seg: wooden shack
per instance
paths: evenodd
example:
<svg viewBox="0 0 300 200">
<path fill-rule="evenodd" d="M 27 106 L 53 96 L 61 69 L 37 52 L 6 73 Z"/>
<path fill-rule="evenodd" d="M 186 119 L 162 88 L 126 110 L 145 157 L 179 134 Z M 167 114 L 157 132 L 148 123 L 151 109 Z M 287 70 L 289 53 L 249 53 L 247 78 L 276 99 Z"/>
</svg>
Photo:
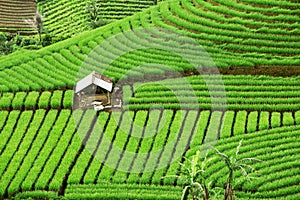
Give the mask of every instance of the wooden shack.
<svg viewBox="0 0 300 200">
<path fill-rule="evenodd" d="M 114 107 L 121 107 L 122 105 L 121 97 L 114 95 L 114 98 L 112 102 L 112 93 L 114 92 L 120 94 L 120 88 L 116 87 L 113 91 L 113 84 L 112 79 L 94 71 L 93 72 L 77 82 L 75 89 L 74 102 L 74 107 L 83 109 L 90 108 L 94 108 L 95 110 L 99 110 L 110 109 Z"/>
</svg>

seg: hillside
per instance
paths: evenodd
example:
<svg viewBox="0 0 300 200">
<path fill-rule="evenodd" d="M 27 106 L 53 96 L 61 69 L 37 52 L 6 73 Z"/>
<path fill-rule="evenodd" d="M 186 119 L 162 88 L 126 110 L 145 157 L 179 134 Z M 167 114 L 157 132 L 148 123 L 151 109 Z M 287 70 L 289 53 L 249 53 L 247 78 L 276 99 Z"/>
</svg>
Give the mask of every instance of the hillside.
<svg viewBox="0 0 300 200">
<path fill-rule="evenodd" d="M 7 40 L 16 35 L 20 36 L 11 41 L 9 41 L 21 47 L 35 44 L 37 46 L 41 44 L 44 46 L 54 43 L 93 29 L 134 14 L 158 3 L 156 1 L 151 0 L 139 1 L 126 1 L 120 0 L 107 1 L 101 0 L 87 0 L 81 1 L 75 0 L 71 1 L 41 0 L 37 1 L 33 0 L 18 0 L 10 1 L 2 0 L 0 3 L 0 31 L 6 33 Z M 95 7 L 88 12 L 88 6 L 90 2 L 95 2 Z M 92 20 L 90 14 L 96 12 L 96 19 Z M 42 36 L 41 42 L 37 37 L 40 32 Z M 1 45 L 5 47 L 4 41 L 1 41 Z M 41 21 L 40 25 L 37 21 Z"/>
<path fill-rule="evenodd" d="M 18 32 L 21 35 L 33 35 L 37 34 L 37 33 L 34 27 L 35 27 L 34 21 L 35 15 L 37 10 L 35 1 L 33 0 L 17 0 L 11 1 L 1 0 L 0 3 L 0 31 L 3 32 L 7 32 L 12 33 L 14 34 Z"/>
<path fill-rule="evenodd" d="M 250 175 L 256 177 L 248 181 L 239 170 L 235 175 L 235 199 L 299 199 L 300 149 L 300 84 L 299 80 L 300 68 L 300 33 L 299 24 L 300 4 L 291 1 L 259 0 L 223 1 L 182 0 L 164 1 L 152 7 L 150 1 L 139 1 L 139 6 L 132 1 L 98 1 L 103 17 L 112 22 L 94 30 L 88 30 L 85 22 L 84 1 L 78 4 L 74 1 L 39 1 L 46 12 L 45 25 L 56 36 L 75 36 L 36 51 L 22 50 L 0 58 L 0 198 L 19 199 L 57 199 L 180 199 L 184 181 L 176 176 L 182 174 L 183 168 L 180 162 L 186 163 L 200 149 L 202 153 L 212 145 L 223 153 L 234 155 L 240 140 L 239 158 L 254 157 L 263 161 L 252 165 L 258 171 Z M 115 112 L 104 112 L 91 109 L 81 110 L 73 107 L 74 92 L 73 87 L 78 80 L 94 70 L 112 78 L 114 84 L 122 89 L 123 99 L 122 109 Z M 209 151 L 204 176 L 211 189 L 225 188 L 228 173 L 225 162 L 213 151 Z"/>
<path fill-rule="evenodd" d="M 88 0 L 59 1 L 51 0 L 42 0 L 38 2 L 38 7 L 44 16 L 43 23 L 44 28 L 46 33 L 53 37 L 55 41 L 58 40 L 65 39 L 78 34 L 84 31 L 91 30 L 92 28 L 90 22 L 89 14 L 87 11 L 87 6 Z M 109 1 L 103 0 L 95 0 L 99 20 L 101 19 L 105 25 L 114 21 L 122 19 L 135 13 L 154 5 L 154 0 L 137 1 L 133 1 L 113 0 Z"/>
<path fill-rule="evenodd" d="M 277 66 L 291 67 L 295 75 L 299 74 L 299 39 L 298 35 L 299 30 L 297 13 L 299 4 L 282 1 L 281 5 L 276 5 L 264 11 L 265 14 L 247 14 L 245 9 L 261 10 L 258 4 L 246 4 L 239 3 L 232 5 L 223 5 L 219 8 L 236 6 L 241 10 L 232 9 L 231 17 L 225 17 L 224 9 L 214 10 L 216 6 L 208 2 L 202 6 L 196 1 L 192 2 L 185 0 L 181 1 L 164 2 L 158 5 L 133 16 L 90 32 L 85 33 L 71 39 L 53 45 L 36 52 L 25 52 L 20 55 L 13 55 L 0 59 L 1 65 L 0 81 L 1 80 L 1 91 L 22 90 L 36 90 L 45 86 L 45 84 L 39 84 L 45 81 L 52 84 L 45 89 L 56 87 L 60 88 L 73 85 L 76 74 L 87 55 L 106 38 L 114 34 L 125 32 L 138 27 L 159 27 L 174 31 L 192 38 L 199 42 L 212 58 L 215 64 L 221 68 L 248 67 L 260 70 L 262 66 L 276 67 L 277 71 L 289 71 Z M 110 76 L 117 79 L 124 73 L 117 73 L 132 67 L 132 58 L 120 59 L 117 67 L 114 62 L 110 67 L 114 73 L 105 72 Z M 117 52 L 120 45 L 131 48 L 139 44 L 139 40 L 144 40 L 137 35 L 131 35 L 131 43 L 120 43 L 116 42 L 109 47 L 108 54 Z M 165 63 L 152 52 L 137 53 L 139 57 L 151 58 L 152 62 Z M 174 58 L 170 57 L 172 68 L 183 71 L 190 68 L 186 65 L 181 65 L 182 61 L 171 62 Z M 18 77 L 17 83 L 11 86 L 9 78 Z M 280 7 L 278 15 L 274 16 L 270 15 L 276 7 Z M 92 58 L 97 66 L 104 65 L 97 59 Z M 217 23 L 211 17 L 218 13 L 219 18 Z M 36 79 L 34 87 L 28 76 Z M 247 19 L 252 15 L 256 17 L 255 21 Z M 185 19 L 184 12 L 189 12 L 189 17 Z M 60 80 L 60 76 L 69 78 L 66 80 Z M 274 20 L 274 23 L 265 23 L 269 20 Z M 163 33 L 157 33 L 163 40 Z M 50 71 L 56 71 L 56 73 L 47 73 Z M 37 74 L 32 76 L 27 74 Z M 288 5 L 291 9 L 287 10 Z"/>
<path fill-rule="evenodd" d="M 149 117 L 149 121 L 157 120 L 157 116 L 162 116 L 158 122 L 162 126 L 154 138 L 139 139 L 135 137 L 128 137 L 126 130 L 129 130 L 130 120 L 127 112 L 110 115 L 104 112 L 96 115 L 91 112 L 82 113 L 81 123 L 76 131 L 70 110 L 60 110 L 53 109 L 48 112 L 44 110 L 1 112 L 1 118 L 8 121 L 3 127 L 1 135 L 1 195 L 13 195 L 18 191 L 49 190 L 68 197 L 69 193 L 75 195 L 80 192 L 82 197 L 91 198 L 95 195 L 102 197 L 109 194 L 99 188 L 103 181 L 132 184 L 138 183 L 147 184 L 162 184 L 167 185 L 182 184 L 173 178 L 162 180 L 161 176 L 176 174 L 180 167 L 177 162 L 173 162 L 170 166 L 161 168 L 165 159 L 173 158 L 178 161 L 180 153 L 187 144 L 191 149 L 186 155 L 190 155 L 205 141 L 204 137 L 217 137 L 216 130 L 219 126 L 223 127 L 219 133 L 220 140 L 216 146 L 224 151 L 229 151 L 240 139 L 244 139 L 244 146 L 241 150 L 241 157 L 255 156 L 265 161 L 255 167 L 261 172 L 259 178 L 248 183 L 238 174 L 238 196 L 242 198 L 258 198 L 281 197 L 291 199 L 297 199 L 299 186 L 296 181 L 299 173 L 299 160 L 296 155 L 299 150 L 299 126 L 294 126 L 295 120 L 288 117 L 293 113 L 284 113 L 282 122 L 280 122 L 280 114 L 272 112 L 272 124 L 268 121 L 269 113 L 248 113 L 241 111 L 236 115 L 234 128 L 228 127 L 227 124 L 221 126 L 220 120 L 228 122 L 234 113 L 230 112 L 226 113 L 205 111 L 201 112 L 195 110 L 174 112 L 167 109 L 160 114 L 160 110 L 134 112 L 136 126 L 130 134 L 140 134 L 137 124 Z M 119 147 L 129 152 L 141 151 L 141 155 L 149 150 L 155 152 L 165 145 L 175 145 L 176 153 L 167 149 L 159 154 L 151 153 L 149 159 L 117 156 L 114 148 L 110 149 L 102 138 L 110 139 Z M 224 173 L 224 164 L 215 157 L 207 174 L 213 174 L 210 178 L 221 188 L 225 178 L 219 174 Z M 139 169 L 140 162 L 146 162 L 145 172 L 137 173 L 124 172 L 125 168 Z M 82 192 L 80 185 L 88 185 L 96 193 Z M 130 196 L 135 193 L 135 188 L 129 189 L 123 193 Z M 87 123 L 92 115 L 99 122 L 95 124 Z M 146 135 L 153 134 L 150 126 L 142 133 Z M 256 133 L 257 127 L 262 130 L 272 126 L 272 130 L 260 131 Z M 81 145 L 82 137 L 86 138 L 86 148 Z M 104 151 L 107 157 L 105 165 L 100 162 L 104 157 Z M 241 127 L 241 123 L 247 126 L 247 135 Z M 147 171 L 156 165 L 157 169 L 155 172 Z M 116 129 L 117 123 L 121 125 L 119 131 Z M 114 197 L 123 198 L 117 192 Z M 37 193 L 40 197 L 48 193 Z M 89 129 L 90 125 L 93 129 L 87 132 L 83 131 Z M 99 131 L 103 133 L 99 139 Z M 95 159 L 91 154 L 94 150 Z M 299 124 L 299 114 L 296 120 Z M 259 119 L 259 125 L 254 124 Z M 178 137 L 178 144 L 174 141 Z M 136 189 L 143 186 L 136 185 Z M 281 125 L 283 128 L 274 128 Z M 251 195 L 247 192 L 255 192 Z M 143 195 L 137 197 L 143 199 Z M 249 121 L 245 124 L 247 117 Z M 189 122 L 184 125 L 184 121 Z M 230 129 L 235 131 L 230 133 Z M 189 137 L 193 138 L 189 142 Z M 155 197 L 150 195 L 150 199 Z M 279 124 L 275 121 L 279 120 Z"/>
</svg>

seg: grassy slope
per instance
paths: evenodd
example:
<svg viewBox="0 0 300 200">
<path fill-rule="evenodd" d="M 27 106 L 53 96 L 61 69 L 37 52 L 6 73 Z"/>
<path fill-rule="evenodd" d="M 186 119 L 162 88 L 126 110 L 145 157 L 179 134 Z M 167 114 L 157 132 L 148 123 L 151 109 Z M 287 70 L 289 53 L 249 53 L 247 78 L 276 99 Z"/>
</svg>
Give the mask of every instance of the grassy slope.
<svg viewBox="0 0 300 200">
<path fill-rule="evenodd" d="M 112 117 L 107 128 L 103 130 L 105 123 L 104 119 L 109 117 L 107 113 L 101 113 L 98 118 L 99 131 L 92 131 L 86 144 L 89 151 L 81 149 L 82 131 L 89 127 L 89 123 L 82 123 L 75 133 L 75 124 L 69 110 L 58 111 L 54 109 L 47 113 L 43 110 L 36 110 L 32 117 L 31 128 L 26 132 L 27 120 L 33 112 L 29 111 L 22 112 L 11 137 L 9 127 L 14 126 L 13 119 L 17 112 L 11 112 L 8 121 L 1 134 L 0 149 L 2 153 L 0 158 L 2 165 L 0 169 L 1 176 L 0 195 L 14 195 L 19 191 L 23 191 L 22 196 L 41 196 L 54 195 L 37 191 L 44 190 L 56 192 L 61 191 L 63 180 L 72 165 L 64 196 L 75 197 L 79 192 L 81 197 L 104 197 L 107 193 L 103 191 L 111 187 L 109 194 L 114 198 L 120 194 L 119 198 L 133 197 L 143 199 L 143 195 L 136 194 L 137 190 L 143 192 L 145 186 L 134 186 L 135 183 L 152 184 L 151 188 L 152 192 L 146 194 L 152 199 L 151 193 L 155 192 L 158 198 L 162 198 L 166 194 L 160 189 L 153 186 L 160 183 L 161 176 L 175 174 L 179 168 L 179 164 L 175 162 L 169 167 L 158 170 L 153 174 L 146 172 L 141 175 L 125 173 L 121 171 L 115 171 L 109 167 L 102 165 L 97 159 L 93 159 L 89 152 L 95 148 L 95 141 L 99 140 L 99 132 L 103 131 L 106 138 L 111 139 L 116 123 Z M 206 125 L 207 110 L 200 113 L 200 119 L 195 136 L 191 143 L 191 148 L 185 156 L 191 156 L 200 146 L 203 135 L 209 140 L 216 132 L 217 126 L 221 126 L 220 139 L 215 146 L 222 152 L 231 153 L 241 139 L 243 139 L 243 145 L 240 152 L 240 157 L 255 157 L 265 161 L 254 166 L 260 173 L 251 175 L 258 176 L 249 183 L 237 172 L 237 195 L 241 198 L 260 198 L 277 197 L 289 199 L 297 199 L 299 187 L 297 183 L 299 171 L 299 115 L 292 122 L 284 117 L 281 127 L 277 127 L 272 123 L 254 118 L 249 122 L 252 127 L 253 122 L 259 121 L 259 125 L 254 124 L 260 131 L 253 130 L 245 134 L 245 129 L 240 127 L 246 125 L 245 119 L 240 118 L 237 114 L 235 123 L 221 125 L 218 119 L 221 115 L 217 112 L 211 114 L 210 122 Z M 207 171 L 208 181 L 212 181 L 215 185 L 221 187 L 226 182 L 223 175 L 226 171 L 225 165 L 211 153 Z M 155 139 L 156 149 L 160 147 L 158 138 L 164 139 L 164 128 L 157 135 L 157 139 L 145 138 L 141 150 L 150 148 L 151 141 Z M 119 131 L 114 144 L 123 147 L 127 133 Z M 125 151 L 132 151 L 137 147 L 136 138 L 132 137 Z M 105 152 L 109 152 L 101 142 L 95 156 L 100 156 Z M 191 116 L 197 112 L 191 110 L 188 124 L 185 125 L 184 130 L 193 124 L 196 119 Z M 175 182 L 174 178 L 163 179 L 163 185 L 171 185 Z M 46 118 L 39 130 L 35 130 L 35 126 L 42 118 Z M 174 124 L 170 135 L 176 135 L 176 124 Z M 127 188 L 124 184 L 120 186 L 113 184 L 125 183 L 134 185 Z M 111 152 L 108 159 L 116 159 L 115 155 Z M 131 123 L 123 117 L 122 123 Z M 24 191 L 38 190 L 30 194 Z M 184 137 L 178 141 L 183 144 Z M 126 161 L 122 165 L 129 165 Z M 178 187 L 171 189 L 178 191 Z M 296 119 L 298 125 L 294 125 Z M 232 133 L 235 137 L 229 137 Z M 106 182 L 112 181 L 112 185 Z M 84 118 L 88 119 L 87 113 Z M 225 113 L 224 119 L 228 117 Z M 177 180 L 178 185 L 182 183 Z M 123 191 L 122 196 L 119 190 Z M 270 126 L 275 127 L 270 130 Z M 147 164 L 151 164 L 150 159 Z M 92 189 L 93 194 L 89 194 Z"/>
<path fill-rule="evenodd" d="M 54 37 L 54 41 L 57 37 L 58 40 L 68 38 L 75 34 L 78 34 L 86 30 L 90 30 L 90 27 L 88 25 L 88 15 L 85 8 L 87 1 L 77 1 L 79 0 L 71 1 L 53 1 L 55 0 L 47 1 L 38 1 L 38 10 L 42 13 L 43 17 L 43 28 L 46 33 Z"/>
<path fill-rule="evenodd" d="M 8 91 L 33 90 L 59 88 L 73 85 L 77 71 L 91 49 L 112 34 L 129 29 L 128 23 L 138 28 L 137 21 L 143 21 L 143 25 L 148 26 L 153 22 L 163 27 L 167 26 L 172 29 L 177 30 L 181 28 L 177 25 L 170 25 L 162 16 L 167 17 L 168 6 L 175 10 L 178 5 L 176 0 L 174 4 L 164 3 L 134 16 L 93 31 L 87 32 L 65 41 L 35 52 L 17 52 L 9 56 L 0 59 L 1 65 L 0 79 L 1 83 L 1 90 Z M 250 152 L 266 161 L 259 168 L 262 172 L 262 176 L 251 184 L 246 184 L 240 177 L 237 188 L 247 192 L 237 192 L 238 197 L 252 198 L 252 194 L 256 198 L 278 197 L 292 199 L 299 199 L 297 192 L 300 188 L 293 181 L 298 179 L 290 178 L 299 173 L 299 159 L 295 154 L 299 149 L 299 126 L 292 126 L 286 130 L 286 127 L 247 135 L 242 134 L 228 139 L 221 140 L 217 146 L 222 150 L 227 151 L 235 147 L 240 139 L 244 139 L 245 146 L 242 150 L 242 156 L 248 156 Z M 270 40 L 270 44 L 265 41 L 265 45 L 279 45 L 277 49 L 282 56 L 274 52 L 246 53 L 242 50 L 236 51 L 233 46 L 243 41 L 251 43 L 250 39 L 239 40 L 237 36 L 234 38 L 226 36 L 226 31 L 220 33 L 221 40 L 227 40 L 220 43 L 208 34 L 201 34 L 193 29 L 190 25 L 183 33 L 199 39 L 201 43 L 209 43 L 205 48 L 212 51 L 219 65 L 227 67 L 229 65 L 236 66 L 243 65 L 252 66 L 260 63 L 272 65 L 284 64 L 293 65 L 300 65 L 297 61 L 298 57 L 294 55 L 283 55 L 285 50 L 280 49 L 285 46 L 296 53 L 299 49 L 296 39 L 297 31 L 295 27 L 295 37 L 279 37 L 283 40 L 291 40 L 286 42 L 275 42 L 276 39 Z M 58 152 L 62 147 L 66 148 L 64 141 L 72 141 L 69 153 L 65 155 L 70 159 L 63 159 L 63 165 L 55 165 L 62 176 L 53 177 L 56 181 L 45 183 L 41 178 L 34 188 L 38 190 L 47 189 L 58 191 L 62 183 L 62 179 L 77 152 L 83 153 L 79 159 L 77 169 L 87 165 L 85 158 L 91 156 L 86 152 L 79 151 L 80 145 L 80 139 L 76 136 L 72 139 L 72 131 L 64 132 L 60 142 L 57 147 L 57 135 L 51 134 L 47 147 Z M 10 128 L 14 127 L 14 119 L 18 119 L 14 110 L 11 118 L 3 117 L 7 127 L 1 134 L 3 138 L 1 145 L 6 146 L 5 154 L 1 154 L 1 159 L 9 161 L 10 156 L 17 162 L 22 162 L 22 155 L 28 150 L 26 140 L 23 141 L 19 147 L 17 141 L 22 141 L 25 124 L 20 123 L 18 131 L 9 143 L 4 143 L 8 138 Z M 8 179 L 14 176 L 14 172 L 17 168 L 11 163 L 7 163 L 10 171 L 5 171 L 1 188 L 1 194 L 5 193 L 7 184 L 16 183 L 8 188 L 9 194 L 13 194 L 20 189 L 27 190 L 33 188 L 25 184 L 18 185 L 19 180 Z M 221 174 L 225 173 L 224 166 L 218 161 L 213 164 L 215 170 L 209 173 L 214 174 L 211 178 L 218 186 L 222 186 L 222 182 L 224 178 Z M 79 191 L 85 193 L 78 185 L 68 185 L 70 195 L 66 189 L 66 195 L 74 196 Z M 21 73 L 32 67 L 38 69 L 42 73 L 37 73 L 34 79 L 29 74 Z M 62 117 L 53 130 L 61 135 L 64 121 Z M 54 161 L 58 162 L 62 157 L 60 153 L 56 159 L 55 155 L 47 164 L 49 170 Z M 45 120 L 45 130 L 36 135 L 50 134 L 46 126 L 51 126 L 50 121 Z M 249 37 L 263 36 L 267 33 L 258 34 L 249 29 Z M 31 115 L 29 110 L 22 115 L 25 121 Z M 37 192 L 34 196 L 56 196 L 52 193 L 42 195 Z M 62 79 L 58 82 L 54 82 L 54 79 L 63 77 L 67 76 L 70 80 Z M 37 114 L 33 113 L 32 118 L 36 118 L 44 112 L 40 110 Z M 34 157 L 28 158 L 24 157 L 26 162 L 35 161 Z M 281 12 L 287 12 L 287 6 L 282 6 Z M 100 187 L 97 194 L 101 197 L 103 188 Z M 29 176 L 40 178 L 32 171 Z M 47 169 L 42 174 L 38 174 L 47 178 Z M 125 174 L 118 174 L 122 181 Z M 257 151 L 253 151 L 253 144 L 257 146 Z M 29 134 L 25 138 L 31 138 L 35 135 Z M 64 116 L 68 116 L 68 111 L 64 110 Z M 63 71 L 70 68 L 68 75 Z M 216 44 L 216 48 L 210 48 L 212 44 Z M 74 129 L 74 125 L 70 124 L 70 130 Z M 276 157 L 268 157 L 269 152 Z M 268 178 L 276 170 L 274 177 Z M 19 178 L 28 174 L 18 174 Z M 281 22 L 288 27 L 290 23 Z M 97 161 L 91 165 L 97 167 Z M 292 26 L 298 27 L 296 21 Z M 16 81 L 15 87 L 10 83 Z M 260 143 L 262 137 L 266 142 Z M 256 32 L 264 32 L 264 28 Z M 153 56 L 154 61 L 160 59 Z M 36 165 L 35 170 L 42 166 Z M 26 178 L 31 182 L 35 179 Z M 232 42 L 230 46 L 223 45 Z M 36 86 L 30 86 L 34 81 Z M 17 154 L 12 153 L 17 148 Z M 267 166 L 273 166 L 271 171 Z M 123 64 L 129 60 L 122 60 Z M 7 170 L 3 166 L 0 170 Z M 192 149 L 189 153 L 190 154 L 196 149 Z M 247 62 L 242 61 L 243 56 Z M 211 8 L 208 3 L 206 8 Z M 3 111 L 2 116 L 7 116 Z M 297 7 L 294 3 L 291 7 Z M 260 50 L 253 48 L 255 52 Z M 55 69 L 55 73 L 49 73 Z M 268 184 L 263 180 L 269 180 Z M 226 55 L 231 58 L 225 59 Z M 45 148 L 44 153 L 49 151 Z M 47 74 L 46 78 L 41 76 Z M 47 82 L 52 84 L 46 86 Z M 161 172 L 158 172 L 158 179 Z M 80 179 L 76 184 L 81 183 Z M 276 0 L 271 2 L 276 4 Z M 190 1 L 181 1 L 185 3 Z M 129 193 L 124 195 L 130 195 L 130 189 Z M 202 1 L 194 1 L 199 3 Z M 223 1 L 215 1 L 221 3 Z M 46 183 L 47 187 L 43 187 Z M 87 194 L 91 192 L 87 190 Z"/>
<path fill-rule="evenodd" d="M 1 0 L 0 3 L 1 4 L 0 15 L 1 16 L 0 23 L 1 24 L 0 29 L 1 32 L 7 32 L 12 33 L 14 34 L 18 32 L 21 35 L 36 35 L 37 33 L 35 29 L 33 28 L 35 27 L 34 22 L 34 18 L 36 11 L 36 4 L 34 0 L 21 1 L 15 0 L 17 1 L 9 1 Z"/>
<path fill-rule="evenodd" d="M 48 1 L 42 0 L 44 1 L 39 1 L 38 6 L 39 9 L 45 17 L 43 25 L 46 33 L 50 34 L 55 40 L 60 39 L 65 39 L 78 34 L 84 31 L 91 30 L 91 26 L 89 24 L 89 15 L 86 11 L 87 0 L 59 1 L 52 0 Z M 135 1 L 130 1 L 126 2 L 118 0 L 111 1 L 97 0 L 97 4 L 99 16 L 107 22 L 105 23 L 110 23 L 114 21 L 122 19 L 135 13 L 147 8 L 153 4 L 153 0 L 148 0 L 139 2 Z"/>
<path fill-rule="evenodd" d="M 222 110 L 223 103 L 226 103 L 226 109 L 236 111 L 236 110 L 259 111 L 276 111 L 281 112 L 290 111 L 295 112 L 300 109 L 299 102 L 299 96 L 300 88 L 299 77 L 277 77 L 261 76 L 227 75 L 217 76 L 191 76 L 183 78 L 171 78 L 160 81 L 149 81 L 145 83 L 137 82 L 131 85 L 125 84 L 123 87 L 123 110 L 149 109 L 154 106 L 161 106 L 167 109 L 175 109 L 180 107 L 183 109 L 211 109 L 211 105 L 217 110 Z M 0 108 L 6 110 L 37 107 L 43 109 L 49 109 L 57 107 L 68 109 L 72 109 L 74 91 L 71 89 L 64 90 L 44 91 L 40 93 L 36 91 L 22 92 L 6 92 L 0 98 Z M 34 94 L 39 98 L 31 100 L 30 104 L 28 103 Z M 210 97 L 215 97 L 212 105 Z M 53 104 L 53 102 L 58 100 L 59 104 Z M 131 90 L 132 85 L 133 91 Z"/>
<path fill-rule="evenodd" d="M 129 30 L 133 28 L 157 26 L 176 31 L 181 34 L 186 35 L 198 41 L 208 52 L 215 62 L 218 67 L 224 67 L 245 66 L 249 67 L 258 66 L 299 66 L 299 52 L 298 21 L 295 17 L 295 10 L 288 10 L 282 5 L 280 17 L 274 19 L 266 14 L 261 16 L 261 20 L 259 19 L 248 21 L 251 16 L 245 15 L 246 11 L 241 11 L 236 13 L 232 13 L 232 18 L 226 20 L 225 14 L 226 6 L 219 13 L 219 17 L 226 22 L 220 23 L 215 21 L 209 16 L 201 17 L 206 13 L 204 8 L 199 7 L 199 2 L 194 4 L 187 0 L 181 1 L 163 2 L 157 6 L 146 10 L 131 17 L 113 23 L 101 28 L 81 34 L 73 38 L 53 45 L 35 52 L 18 52 L 6 57 L 0 58 L 1 67 L 0 78 L 2 91 L 15 90 L 37 90 L 41 88 L 49 89 L 54 88 L 61 88 L 67 86 L 73 86 L 76 78 L 77 72 L 80 68 L 84 60 L 94 47 L 98 45 L 106 38 L 112 35 Z M 175 58 L 171 55 L 163 54 L 165 59 L 163 61 L 160 56 L 161 52 L 155 52 L 146 50 L 145 52 L 134 52 L 112 64 L 109 69 L 105 73 L 115 79 L 122 77 L 127 70 L 134 68 L 135 73 L 128 76 L 142 76 L 135 67 L 136 63 L 134 57 L 139 56 L 138 64 L 148 63 L 150 59 L 153 63 L 165 64 L 176 70 L 181 71 L 191 68 L 179 58 Z M 94 66 L 102 67 L 104 62 L 100 56 L 109 56 L 109 54 L 117 54 L 120 46 L 132 48 L 136 45 L 143 44 L 145 39 L 133 34 L 130 43 L 122 41 L 115 41 L 104 54 L 88 57 Z M 267 25 L 264 21 L 278 19 L 274 24 L 270 24 L 268 29 L 263 28 Z M 210 14 L 214 14 L 219 11 L 214 11 L 209 3 L 206 3 L 207 9 L 212 9 Z M 186 16 L 190 16 L 189 12 L 194 12 L 193 18 L 187 19 Z M 149 38 L 155 43 L 160 43 L 164 41 L 156 41 L 155 38 Z M 162 33 L 156 33 L 154 34 L 162 34 L 158 37 L 167 37 Z M 297 9 L 299 4 L 290 4 Z M 14 88 L 9 82 L 16 82 Z M 250 8 L 255 8 L 255 4 L 250 4 Z M 180 8 L 180 4 L 185 5 L 184 9 Z M 32 77 L 34 77 L 35 84 L 32 84 Z M 202 63 L 211 67 L 210 63 Z M 60 77 L 68 77 L 67 81 Z M 52 84 L 46 86 L 45 81 Z M 25 73 L 26 69 L 32 76 Z M 271 7 L 268 12 L 274 11 Z M 57 73 L 48 73 L 53 70 Z M 254 24 L 249 26 L 244 23 Z M 285 28 L 278 29 L 281 25 Z M 16 81 L 12 77 L 18 77 Z M 178 41 L 177 45 L 180 45 L 180 41 Z M 172 45 L 163 43 L 163 45 Z M 53 80 L 57 78 L 58 82 Z M 88 69 L 92 69 L 91 65 Z M 239 23 L 243 25 L 236 25 Z"/>
<path fill-rule="evenodd" d="M 299 186 L 297 182 L 297 179 L 299 175 L 299 167 L 300 163 L 296 157 L 299 150 L 299 145 L 297 144 L 299 141 L 299 126 L 289 126 L 291 127 L 278 128 L 262 131 L 251 134 L 235 136 L 228 139 L 221 140 L 216 144 L 216 148 L 233 156 L 235 148 L 240 140 L 243 140 L 242 146 L 239 153 L 239 158 L 255 157 L 264 161 L 253 165 L 258 172 L 251 175 L 253 178 L 251 182 L 246 181 L 246 179 L 242 177 L 241 173 L 236 173 L 236 194 L 239 199 L 295 199 L 299 198 Z M 225 163 L 220 163 L 219 158 L 211 154 L 207 157 L 212 159 L 208 163 L 209 168 L 206 172 L 209 177 L 208 180 L 213 182 L 221 187 L 227 177 L 221 176 L 226 170 Z M 188 155 L 193 153 L 197 148 L 191 150 Z"/>
</svg>

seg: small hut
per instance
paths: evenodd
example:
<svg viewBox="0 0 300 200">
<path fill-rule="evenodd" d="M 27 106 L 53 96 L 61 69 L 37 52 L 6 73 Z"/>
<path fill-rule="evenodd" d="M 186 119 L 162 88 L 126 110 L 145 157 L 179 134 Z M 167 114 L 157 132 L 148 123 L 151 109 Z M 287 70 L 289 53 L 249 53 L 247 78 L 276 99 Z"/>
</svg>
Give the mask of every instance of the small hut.
<svg viewBox="0 0 300 200">
<path fill-rule="evenodd" d="M 74 104 L 75 108 L 83 108 L 81 109 L 89 108 L 93 108 L 96 110 L 102 110 L 106 108 L 119 107 L 121 107 L 121 99 L 117 99 L 117 102 L 119 102 L 119 105 L 113 105 L 112 104 L 112 92 L 115 92 L 120 93 L 120 91 L 113 90 L 113 84 L 112 80 L 108 77 L 94 71 L 93 72 L 77 82 L 75 89 Z M 115 104 L 116 100 L 116 99 L 113 100 L 114 104 Z"/>
</svg>

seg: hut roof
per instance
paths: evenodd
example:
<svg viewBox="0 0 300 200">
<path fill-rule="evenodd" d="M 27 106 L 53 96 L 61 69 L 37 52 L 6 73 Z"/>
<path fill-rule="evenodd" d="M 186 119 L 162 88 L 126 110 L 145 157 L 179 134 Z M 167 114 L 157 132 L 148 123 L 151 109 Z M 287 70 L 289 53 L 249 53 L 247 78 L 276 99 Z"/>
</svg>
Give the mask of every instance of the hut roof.
<svg viewBox="0 0 300 200">
<path fill-rule="evenodd" d="M 77 82 L 76 86 L 75 93 L 77 93 L 91 85 L 96 85 L 110 92 L 112 91 L 113 84 L 111 79 L 108 77 L 94 71 L 93 72 L 85 77 L 79 81 Z"/>
</svg>

